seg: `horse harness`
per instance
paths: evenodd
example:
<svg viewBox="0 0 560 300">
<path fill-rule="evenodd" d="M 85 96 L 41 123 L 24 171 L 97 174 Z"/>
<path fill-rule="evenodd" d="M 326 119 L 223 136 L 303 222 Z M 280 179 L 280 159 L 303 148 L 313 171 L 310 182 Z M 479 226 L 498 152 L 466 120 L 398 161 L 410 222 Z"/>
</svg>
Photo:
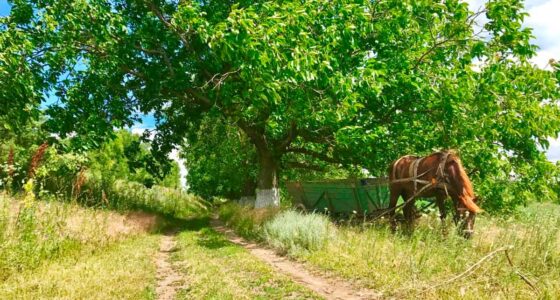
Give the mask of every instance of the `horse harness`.
<svg viewBox="0 0 560 300">
<path fill-rule="evenodd" d="M 390 181 L 391 184 L 403 182 L 413 182 L 414 186 L 414 195 L 419 194 L 429 187 L 442 188 L 445 190 L 447 196 L 449 196 L 448 189 L 449 182 L 448 179 L 449 178 L 445 171 L 445 166 L 449 158 L 450 152 L 444 151 L 446 152 L 439 152 L 443 154 L 440 158 L 436 171 L 436 175 L 431 181 L 419 179 L 421 177 L 425 175 L 429 172 L 433 170 L 433 167 L 418 175 L 418 168 L 420 164 L 426 157 L 415 157 L 415 160 L 410 164 L 408 172 L 409 178 L 396 179 L 395 172 L 396 166 L 402 158 L 411 157 L 410 155 L 404 156 L 398 159 L 393 166 L 393 180 Z M 418 191 L 417 185 L 422 184 L 425 186 Z"/>
<path fill-rule="evenodd" d="M 404 158 L 411 157 L 411 155 L 407 155 L 400 158 L 393 164 L 392 175 L 393 180 L 389 180 L 389 184 L 393 184 L 403 182 L 414 182 L 414 194 L 408 199 L 407 199 L 401 204 L 378 215 L 375 219 L 380 218 L 392 211 L 411 202 L 412 201 L 425 190 L 429 188 L 439 187 L 444 189 L 448 198 L 449 196 L 447 187 L 449 184 L 448 177 L 444 170 L 450 153 L 446 151 L 447 152 L 441 152 L 443 155 L 440 159 L 436 172 L 436 176 L 430 181 L 418 179 L 434 169 L 431 168 L 420 174 L 418 174 L 418 166 L 425 157 L 419 157 L 413 156 L 415 159 L 409 167 L 409 178 L 396 179 L 396 170 L 395 166 Z M 424 184 L 424 185 L 421 189 L 417 191 L 417 183 Z"/>
</svg>

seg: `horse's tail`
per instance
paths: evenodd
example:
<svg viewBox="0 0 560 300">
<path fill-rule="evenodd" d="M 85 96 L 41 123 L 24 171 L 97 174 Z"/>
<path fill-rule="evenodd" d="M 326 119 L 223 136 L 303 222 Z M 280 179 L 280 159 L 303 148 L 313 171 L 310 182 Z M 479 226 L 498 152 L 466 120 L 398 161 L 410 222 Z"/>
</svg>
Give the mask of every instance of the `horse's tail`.
<svg viewBox="0 0 560 300">
<path fill-rule="evenodd" d="M 458 195 L 459 200 L 470 212 L 477 213 L 482 212 L 482 210 L 474 201 L 475 197 L 474 192 L 471 181 L 465 171 L 459 158 L 455 155 L 453 155 L 452 158 L 455 163 L 457 167 L 454 173 L 456 173 L 455 180 L 451 180 L 451 182 Z"/>
</svg>

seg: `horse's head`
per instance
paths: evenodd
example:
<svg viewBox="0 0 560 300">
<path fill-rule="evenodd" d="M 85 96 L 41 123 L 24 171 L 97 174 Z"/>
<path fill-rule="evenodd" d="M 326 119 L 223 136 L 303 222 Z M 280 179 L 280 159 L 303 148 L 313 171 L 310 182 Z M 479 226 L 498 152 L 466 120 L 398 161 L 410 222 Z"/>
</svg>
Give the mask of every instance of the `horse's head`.
<svg viewBox="0 0 560 300">
<path fill-rule="evenodd" d="M 458 208 L 459 212 L 458 212 L 461 220 L 461 224 L 460 229 L 462 234 L 466 239 L 470 239 L 474 233 L 474 226 L 477 213 L 476 212 L 472 212 L 468 210 L 464 207 L 462 207 Z M 478 200 L 478 197 L 475 197 L 472 199 L 475 204 Z"/>
</svg>

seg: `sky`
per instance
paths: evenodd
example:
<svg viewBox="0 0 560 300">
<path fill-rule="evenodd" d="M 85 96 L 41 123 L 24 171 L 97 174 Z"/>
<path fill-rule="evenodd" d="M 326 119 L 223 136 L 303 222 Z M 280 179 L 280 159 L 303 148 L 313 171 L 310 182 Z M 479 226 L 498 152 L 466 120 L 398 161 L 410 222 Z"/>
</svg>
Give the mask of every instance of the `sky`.
<svg viewBox="0 0 560 300">
<path fill-rule="evenodd" d="M 546 67 L 550 58 L 560 59 L 560 0 L 525 0 L 525 7 L 529 15 L 525 20 L 525 25 L 529 27 L 533 28 L 533 34 L 535 37 L 533 41 L 540 48 L 535 58 L 533 58 L 533 63 L 542 68 Z M 153 128 L 155 124 L 154 116 L 146 115 L 142 115 L 142 121 L 133 127 L 133 130 L 138 132 L 147 129 Z M 560 139 L 551 140 L 550 147 L 547 153 L 548 158 L 552 161 L 556 161 L 560 160 Z M 472 11 L 476 11 L 485 4 L 486 0 L 466 0 Z M 10 7 L 6 0 L 0 0 L 0 16 L 5 16 L 9 14 Z M 52 103 L 55 99 L 50 97 L 45 104 Z"/>
</svg>

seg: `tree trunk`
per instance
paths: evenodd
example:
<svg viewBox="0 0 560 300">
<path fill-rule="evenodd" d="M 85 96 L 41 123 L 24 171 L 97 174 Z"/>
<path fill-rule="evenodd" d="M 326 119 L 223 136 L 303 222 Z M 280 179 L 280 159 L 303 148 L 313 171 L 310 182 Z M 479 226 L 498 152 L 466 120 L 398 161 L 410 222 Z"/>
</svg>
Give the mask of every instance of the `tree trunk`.
<svg viewBox="0 0 560 300">
<path fill-rule="evenodd" d="M 278 159 L 267 150 L 263 149 L 257 149 L 259 164 L 259 174 L 257 180 L 256 199 L 255 208 L 272 207 L 277 207 L 280 203 L 278 184 Z"/>
</svg>

